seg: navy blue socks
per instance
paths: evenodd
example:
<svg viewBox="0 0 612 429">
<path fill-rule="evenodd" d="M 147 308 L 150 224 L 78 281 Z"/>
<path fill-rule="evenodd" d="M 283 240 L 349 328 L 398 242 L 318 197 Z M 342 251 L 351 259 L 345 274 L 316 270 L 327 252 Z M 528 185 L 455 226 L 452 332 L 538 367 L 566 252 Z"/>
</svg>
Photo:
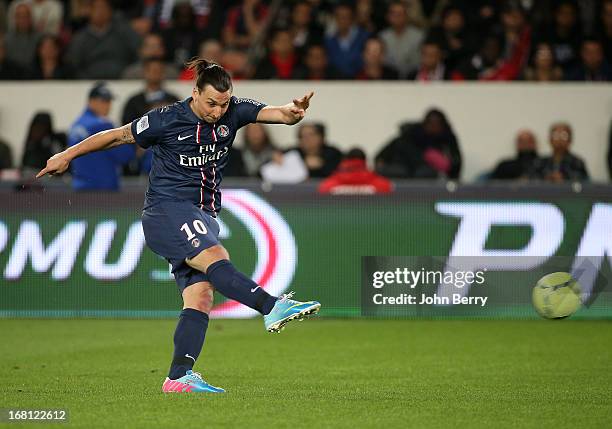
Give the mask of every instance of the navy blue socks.
<svg viewBox="0 0 612 429">
<path fill-rule="evenodd" d="M 209 318 L 207 314 L 195 309 L 188 308 L 182 310 L 176 329 L 174 337 L 174 355 L 168 377 L 174 380 L 179 378 L 185 375 L 187 370 L 192 369 L 202 349 L 208 324 Z"/>
<path fill-rule="evenodd" d="M 275 305 L 277 298 L 270 295 L 248 277 L 236 270 L 229 260 L 220 260 L 210 265 L 206 273 L 214 288 L 226 297 L 235 300 L 256 310 L 265 315 L 269 313 Z M 168 378 L 175 380 L 184 376 L 188 370 L 192 369 L 202 349 L 204 342 L 209 319 L 207 314 L 195 309 L 189 308 L 182 310 L 176 329 L 174 337 L 174 355 Z"/>
<path fill-rule="evenodd" d="M 275 304 L 277 298 L 270 295 L 248 277 L 237 271 L 229 260 L 220 260 L 210 265 L 206 273 L 210 281 L 216 290 L 226 297 L 235 300 L 256 310 L 265 315 L 271 311 Z"/>
</svg>

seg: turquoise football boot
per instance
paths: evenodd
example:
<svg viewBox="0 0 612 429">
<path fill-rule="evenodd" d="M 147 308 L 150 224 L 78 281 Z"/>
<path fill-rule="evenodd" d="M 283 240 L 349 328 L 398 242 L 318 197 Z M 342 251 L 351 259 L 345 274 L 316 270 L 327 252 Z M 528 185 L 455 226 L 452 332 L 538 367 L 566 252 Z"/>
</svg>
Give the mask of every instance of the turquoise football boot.
<svg viewBox="0 0 612 429">
<path fill-rule="evenodd" d="M 273 333 L 279 333 L 287 323 L 293 320 L 303 320 L 307 317 L 315 314 L 319 312 L 321 305 L 318 301 L 299 302 L 291 299 L 293 296 L 294 292 L 290 292 L 290 293 L 282 295 L 276 302 L 270 313 L 264 316 L 264 322 L 266 330 Z"/>
<path fill-rule="evenodd" d="M 176 392 L 181 393 L 194 392 L 217 393 L 223 393 L 226 391 L 221 388 L 213 386 L 204 381 L 199 373 L 188 370 L 185 376 L 174 380 L 166 378 L 161 389 L 165 393 Z"/>
</svg>

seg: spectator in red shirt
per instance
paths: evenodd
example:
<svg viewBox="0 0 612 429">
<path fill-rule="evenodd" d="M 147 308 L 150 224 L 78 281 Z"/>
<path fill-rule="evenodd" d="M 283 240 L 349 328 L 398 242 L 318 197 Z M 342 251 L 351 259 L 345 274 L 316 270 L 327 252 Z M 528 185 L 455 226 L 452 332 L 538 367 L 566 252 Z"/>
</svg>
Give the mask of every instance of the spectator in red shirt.
<svg viewBox="0 0 612 429">
<path fill-rule="evenodd" d="M 380 193 L 384 194 L 392 192 L 393 187 L 392 183 L 387 179 L 369 170 L 366 164 L 366 156 L 363 150 L 356 148 L 349 151 L 339 165 L 337 170 L 329 177 L 321 182 L 318 189 L 321 194 L 375 194 Z"/>
<path fill-rule="evenodd" d="M 257 79 L 291 79 L 298 62 L 298 57 L 295 52 L 291 34 L 288 29 L 276 29 L 272 35 L 270 45 L 269 55 L 263 59 L 258 66 L 254 78 Z"/>
<path fill-rule="evenodd" d="M 504 44 L 506 52 L 502 64 L 492 73 L 480 79 L 482 80 L 500 81 L 505 80 L 516 80 L 521 74 L 523 68 L 527 62 L 530 50 L 531 42 L 531 29 L 524 10 L 517 4 L 510 3 L 503 11 L 501 15 L 503 27 L 502 30 L 504 37 Z"/>
</svg>

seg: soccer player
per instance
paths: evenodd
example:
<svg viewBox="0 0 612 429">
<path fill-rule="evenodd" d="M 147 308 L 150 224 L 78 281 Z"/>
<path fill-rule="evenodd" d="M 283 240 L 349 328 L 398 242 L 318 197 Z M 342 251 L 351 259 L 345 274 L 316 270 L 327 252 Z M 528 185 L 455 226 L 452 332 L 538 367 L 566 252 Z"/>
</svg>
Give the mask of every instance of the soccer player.
<svg viewBox="0 0 612 429">
<path fill-rule="evenodd" d="M 135 143 L 154 152 L 142 219 L 143 230 L 148 247 L 169 261 L 184 304 L 174 336 L 174 354 L 169 373 L 161 388 L 165 392 L 225 392 L 204 381 L 199 373 L 191 371 L 203 345 L 213 302 L 213 290 L 260 312 L 264 317 L 265 328 L 270 332 L 278 332 L 291 320 L 302 319 L 319 311 L 321 305 L 318 301 L 299 302 L 291 299 L 292 293 L 277 298 L 270 295 L 248 277 L 235 269 L 226 250 L 218 241 L 219 226 L 215 218 L 221 207 L 220 185 L 229 150 L 239 128 L 253 122 L 294 125 L 305 117 L 313 92 L 282 106 L 267 106 L 254 100 L 232 96 L 232 79 L 223 67 L 197 57 L 187 65 L 195 72 L 196 84 L 190 97 L 174 104 L 156 109 L 122 127 L 100 132 L 51 157 L 36 177 L 64 173 L 72 160 L 87 153 Z"/>
</svg>

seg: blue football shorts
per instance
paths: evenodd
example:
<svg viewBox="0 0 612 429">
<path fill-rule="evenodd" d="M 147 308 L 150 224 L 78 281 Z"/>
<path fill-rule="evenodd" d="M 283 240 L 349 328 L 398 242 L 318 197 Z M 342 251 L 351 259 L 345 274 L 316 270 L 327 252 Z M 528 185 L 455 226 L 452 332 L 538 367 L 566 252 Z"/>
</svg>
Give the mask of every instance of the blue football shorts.
<svg viewBox="0 0 612 429">
<path fill-rule="evenodd" d="M 171 265 L 173 274 L 180 292 L 190 285 L 202 281 L 208 281 L 206 274 L 191 267 L 185 261 L 186 257 L 191 259 L 204 250 L 218 244 L 219 225 L 213 217 L 189 201 L 164 201 L 148 207 L 143 211 L 142 224 L 146 243 L 155 253 L 165 258 Z"/>
</svg>

